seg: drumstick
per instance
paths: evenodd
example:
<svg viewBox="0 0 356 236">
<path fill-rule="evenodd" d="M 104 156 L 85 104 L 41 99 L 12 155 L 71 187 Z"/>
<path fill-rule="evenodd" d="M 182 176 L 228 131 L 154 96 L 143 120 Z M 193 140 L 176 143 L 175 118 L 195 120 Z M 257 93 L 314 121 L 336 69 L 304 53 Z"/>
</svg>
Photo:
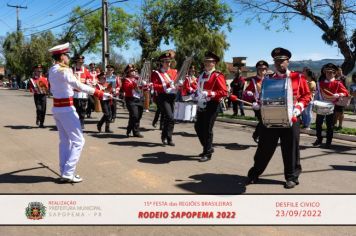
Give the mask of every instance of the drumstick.
<svg viewBox="0 0 356 236">
<path fill-rule="evenodd" d="M 252 106 L 253 104 L 244 100 L 237 98 L 236 99 L 236 100 L 244 103 L 248 105 Z"/>
<path fill-rule="evenodd" d="M 325 89 L 323 89 L 328 95 L 333 96 L 333 93 L 327 89 L 323 88 Z"/>
</svg>

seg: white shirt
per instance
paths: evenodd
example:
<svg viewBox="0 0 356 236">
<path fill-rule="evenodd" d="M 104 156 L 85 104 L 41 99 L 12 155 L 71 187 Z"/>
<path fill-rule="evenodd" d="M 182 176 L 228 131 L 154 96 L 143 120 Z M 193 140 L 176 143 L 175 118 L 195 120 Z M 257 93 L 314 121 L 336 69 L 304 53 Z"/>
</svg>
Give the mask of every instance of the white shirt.
<svg viewBox="0 0 356 236">
<path fill-rule="evenodd" d="M 75 77 L 71 68 L 59 65 L 60 64 L 55 64 L 50 68 L 49 73 L 48 79 L 50 83 L 50 88 L 54 98 L 66 98 L 73 97 L 73 89 L 77 89 L 88 94 L 93 95 L 95 91 L 95 89 L 87 85 L 83 84 Z M 51 112 L 55 113 L 66 112 L 75 110 L 74 105 L 69 107 L 53 107 Z"/>
</svg>

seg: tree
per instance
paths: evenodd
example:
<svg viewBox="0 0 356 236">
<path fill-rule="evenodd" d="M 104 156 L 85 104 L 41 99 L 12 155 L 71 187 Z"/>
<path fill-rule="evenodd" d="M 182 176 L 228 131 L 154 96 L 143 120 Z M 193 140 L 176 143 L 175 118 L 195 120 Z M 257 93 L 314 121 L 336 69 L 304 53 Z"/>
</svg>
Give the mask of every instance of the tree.
<svg viewBox="0 0 356 236">
<path fill-rule="evenodd" d="M 57 43 L 52 33 L 49 31 L 41 34 L 37 36 L 32 36 L 30 40 L 26 41 L 21 32 L 15 32 L 8 35 L 5 39 L 3 45 L 4 54 L 6 62 L 6 67 L 12 74 L 16 74 L 18 78 L 19 77 L 27 76 L 28 77 L 32 75 L 33 70 L 33 66 L 37 64 L 41 64 L 47 69 L 51 64 L 52 59 L 48 52 L 48 48 L 50 48 Z"/>
<path fill-rule="evenodd" d="M 4 54 L 3 45 L 5 38 L 6 37 L 0 36 L 0 65 L 3 65 L 5 63 L 5 59 Z"/>
<path fill-rule="evenodd" d="M 81 55 L 86 52 L 89 53 L 94 53 L 99 51 L 98 47 L 102 40 L 102 28 L 101 11 L 99 10 L 94 11 L 87 9 L 81 9 L 80 7 L 76 7 L 72 12 L 70 19 L 71 23 L 66 27 L 61 35 L 60 42 L 71 42 L 74 56 Z M 110 44 L 117 47 L 127 46 L 127 43 L 130 36 L 130 28 L 131 16 L 124 11 L 123 9 L 115 7 L 110 7 L 108 13 L 109 36 Z"/>
<path fill-rule="evenodd" d="M 231 21 L 232 23 L 231 11 L 228 5 L 220 2 L 220 0 L 146 0 L 142 8 L 142 12 L 137 17 L 134 33 L 134 38 L 139 41 L 142 48 L 142 58 L 152 58 L 154 54 L 158 51 L 162 42 L 166 44 L 173 42 L 177 50 L 177 65 L 181 64 L 185 56 L 189 56 L 195 52 L 194 60 L 200 61 L 205 50 L 212 50 L 218 53 L 222 58 L 224 50 L 228 47 L 224 34 L 221 30 L 225 25 L 229 31 Z"/>
<path fill-rule="evenodd" d="M 20 77 L 24 75 L 25 75 L 25 70 L 22 63 L 23 54 L 24 38 L 23 34 L 20 32 L 15 32 L 6 36 L 6 37 L 3 44 L 3 50 L 6 63 L 6 67 L 9 72 L 18 76 L 16 77 Z"/>
<path fill-rule="evenodd" d="M 356 5 L 354 1 L 348 0 L 300 0 L 296 1 L 282 0 L 263 1 L 255 0 L 235 0 L 242 7 L 240 12 L 250 12 L 254 15 L 247 20 L 256 19 L 261 22 L 264 21 L 264 24 L 268 27 L 273 20 L 280 20 L 284 28 L 289 29 L 289 22 L 293 17 L 298 16 L 311 21 L 319 28 L 323 31 L 322 39 L 328 44 L 331 45 L 336 44 L 344 58 L 342 68 L 345 74 L 347 74 L 351 72 L 355 65 L 356 59 L 356 31 L 354 23 L 356 19 Z M 266 16 L 266 12 L 268 17 L 263 19 L 261 16 Z"/>
</svg>

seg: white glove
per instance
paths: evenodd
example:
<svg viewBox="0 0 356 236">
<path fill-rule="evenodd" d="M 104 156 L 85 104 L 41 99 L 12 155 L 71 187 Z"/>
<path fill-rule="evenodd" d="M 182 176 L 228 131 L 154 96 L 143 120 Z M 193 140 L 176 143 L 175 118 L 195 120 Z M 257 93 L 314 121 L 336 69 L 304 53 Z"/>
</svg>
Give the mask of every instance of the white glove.
<svg viewBox="0 0 356 236">
<path fill-rule="evenodd" d="M 300 109 L 296 108 L 294 108 L 293 111 L 293 116 L 298 117 L 301 113 Z"/>
<path fill-rule="evenodd" d="M 178 86 L 182 86 L 184 82 L 183 80 L 179 80 L 177 84 Z"/>
<path fill-rule="evenodd" d="M 176 88 L 174 87 L 170 87 L 166 89 L 166 93 L 167 93 L 171 94 L 176 92 Z"/>
<path fill-rule="evenodd" d="M 260 106 L 257 102 L 253 102 L 252 107 L 252 109 L 256 111 L 259 110 L 260 110 Z"/>
<path fill-rule="evenodd" d="M 113 97 L 112 94 L 108 93 L 104 93 L 103 96 L 103 100 L 107 100 Z"/>
<path fill-rule="evenodd" d="M 142 80 L 141 84 L 142 82 L 142 86 L 146 86 L 147 84 L 147 82 L 143 80 Z"/>
<path fill-rule="evenodd" d="M 337 93 L 335 93 L 334 95 L 333 93 L 333 98 L 337 99 L 338 98 L 341 96 Z"/>
<path fill-rule="evenodd" d="M 208 96 L 208 92 L 206 91 L 202 91 L 201 94 L 203 98 L 206 98 Z"/>
<path fill-rule="evenodd" d="M 252 91 L 248 91 L 245 93 L 249 96 L 253 96 L 254 95 Z"/>
</svg>

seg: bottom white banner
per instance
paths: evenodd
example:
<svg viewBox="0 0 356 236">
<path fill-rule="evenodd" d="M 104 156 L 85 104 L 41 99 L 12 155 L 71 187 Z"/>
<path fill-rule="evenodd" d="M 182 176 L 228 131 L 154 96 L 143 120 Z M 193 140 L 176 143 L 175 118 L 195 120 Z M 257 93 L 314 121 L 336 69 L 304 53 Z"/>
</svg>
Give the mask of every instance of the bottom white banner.
<svg viewBox="0 0 356 236">
<path fill-rule="evenodd" d="M 3 214 L 0 215 L 0 225 L 356 225 L 356 195 L 1 195 L 0 200 Z"/>
</svg>

